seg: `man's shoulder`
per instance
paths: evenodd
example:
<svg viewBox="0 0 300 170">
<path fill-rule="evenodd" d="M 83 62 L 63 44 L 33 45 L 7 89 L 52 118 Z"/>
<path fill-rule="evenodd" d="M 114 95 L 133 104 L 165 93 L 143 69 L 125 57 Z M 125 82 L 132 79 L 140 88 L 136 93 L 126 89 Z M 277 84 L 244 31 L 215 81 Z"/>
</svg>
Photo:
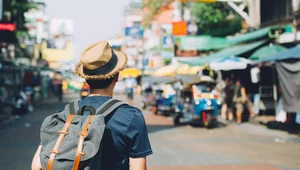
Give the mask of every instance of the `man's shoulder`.
<svg viewBox="0 0 300 170">
<path fill-rule="evenodd" d="M 122 112 L 129 114 L 139 114 L 137 115 L 142 114 L 142 111 L 139 109 L 126 103 L 125 104 L 121 106 L 116 110 Z"/>
<path fill-rule="evenodd" d="M 80 101 L 79 102 L 79 106 L 88 105 L 88 104 L 92 105 L 96 108 L 100 107 L 103 103 L 109 99 L 109 98 L 98 96 L 94 96 L 96 97 L 89 97 L 84 99 Z M 116 112 L 120 112 L 120 114 L 125 115 L 132 115 L 136 114 L 138 115 L 142 114 L 141 110 L 133 106 L 132 106 L 121 100 L 121 102 L 124 102 L 124 104 L 117 108 L 116 111 Z"/>
</svg>

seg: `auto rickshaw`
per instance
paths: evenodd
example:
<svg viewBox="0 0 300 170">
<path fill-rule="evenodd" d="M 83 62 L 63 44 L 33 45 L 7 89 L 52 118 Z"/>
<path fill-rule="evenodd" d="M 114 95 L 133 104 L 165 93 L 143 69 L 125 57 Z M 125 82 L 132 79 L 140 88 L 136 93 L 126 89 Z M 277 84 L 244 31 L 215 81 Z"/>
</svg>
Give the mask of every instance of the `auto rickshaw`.
<svg viewBox="0 0 300 170">
<path fill-rule="evenodd" d="M 141 90 L 141 94 L 142 98 L 140 105 L 141 103 L 141 107 L 144 111 L 148 106 L 151 106 L 153 102 L 153 97 L 154 99 L 153 95 L 153 93 L 154 95 L 153 90 L 151 82 L 143 82 Z"/>
<path fill-rule="evenodd" d="M 169 114 L 175 111 L 174 108 L 174 101 L 176 94 L 176 92 L 172 84 L 174 81 L 175 80 L 171 77 L 166 77 L 165 79 L 161 79 L 154 83 L 154 99 L 152 105 L 152 111 L 154 114 L 158 114 L 159 112 L 165 115 Z"/>
<path fill-rule="evenodd" d="M 189 121 L 201 121 L 205 127 L 210 127 L 215 121 L 218 115 L 219 106 L 218 103 L 219 96 L 215 90 L 214 90 L 216 85 L 214 79 L 204 76 L 198 78 L 194 78 L 193 81 L 183 81 L 184 88 L 180 91 L 175 110 L 173 117 L 174 123 L 176 125 L 180 124 L 181 118 Z"/>
</svg>

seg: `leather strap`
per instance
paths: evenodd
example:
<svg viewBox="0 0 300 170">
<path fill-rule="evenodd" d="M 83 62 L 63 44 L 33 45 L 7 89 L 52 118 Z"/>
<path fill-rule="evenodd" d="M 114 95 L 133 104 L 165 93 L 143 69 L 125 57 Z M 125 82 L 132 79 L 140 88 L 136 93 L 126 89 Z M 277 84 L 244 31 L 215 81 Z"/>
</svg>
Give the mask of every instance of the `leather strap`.
<svg viewBox="0 0 300 170">
<path fill-rule="evenodd" d="M 79 165 L 81 157 L 81 156 L 85 154 L 83 151 L 84 138 L 87 136 L 87 133 L 86 133 L 89 126 L 89 125 L 95 116 L 96 115 L 91 115 L 88 120 L 84 127 L 83 128 L 81 132 L 79 132 L 79 137 L 77 149 L 75 152 L 76 153 L 73 166 L 72 170 L 78 170 Z"/>
<path fill-rule="evenodd" d="M 70 114 L 67 119 L 62 130 L 58 131 L 59 132 L 59 136 L 54 147 L 50 152 L 51 152 L 50 157 L 48 161 L 47 168 L 47 170 L 51 170 L 52 169 L 53 161 L 54 163 L 54 158 L 55 158 L 58 153 L 59 155 L 59 150 L 58 150 L 66 134 L 68 134 L 68 129 L 71 123 L 74 116 L 73 114 Z"/>
</svg>

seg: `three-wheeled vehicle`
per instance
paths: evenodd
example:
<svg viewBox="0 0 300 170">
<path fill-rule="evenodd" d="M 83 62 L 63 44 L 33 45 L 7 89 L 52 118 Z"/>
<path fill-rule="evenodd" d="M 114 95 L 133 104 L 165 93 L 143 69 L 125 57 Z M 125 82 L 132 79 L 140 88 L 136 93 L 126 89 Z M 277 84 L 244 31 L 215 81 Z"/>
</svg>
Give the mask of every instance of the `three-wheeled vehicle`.
<svg viewBox="0 0 300 170">
<path fill-rule="evenodd" d="M 140 104 L 142 109 L 145 110 L 148 106 L 152 106 L 153 100 L 153 90 L 151 82 L 143 82 L 141 92 L 142 99 Z"/>
<path fill-rule="evenodd" d="M 162 77 L 159 79 L 158 80 L 156 76 L 157 82 L 154 82 L 154 97 L 152 105 L 152 112 L 155 114 L 162 113 L 163 115 L 167 115 L 174 112 L 175 111 L 174 106 L 174 101 L 176 94 L 176 92 L 172 84 L 174 82 L 174 78 L 172 77 Z"/>
<path fill-rule="evenodd" d="M 211 78 L 206 76 L 198 77 L 198 75 L 192 76 L 194 75 L 181 75 L 181 79 L 186 79 L 182 80 L 184 88 L 178 93 L 177 102 L 173 116 L 174 124 L 179 125 L 182 119 L 189 121 L 199 121 L 203 123 L 205 127 L 211 127 L 216 121 L 218 114 L 219 107 L 218 102 L 219 97 L 215 89 L 215 81 Z"/>
</svg>

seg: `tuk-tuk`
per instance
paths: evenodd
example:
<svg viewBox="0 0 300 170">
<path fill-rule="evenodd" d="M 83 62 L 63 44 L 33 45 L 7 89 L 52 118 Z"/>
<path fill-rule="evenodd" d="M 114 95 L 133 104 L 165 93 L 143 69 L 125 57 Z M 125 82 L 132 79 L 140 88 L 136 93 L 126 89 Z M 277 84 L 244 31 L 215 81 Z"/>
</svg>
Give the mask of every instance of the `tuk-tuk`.
<svg viewBox="0 0 300 170">
<path fill-rule="evenodd" d="M 180 91 L 177 102 L 174 114 L 173 116 L 174 120 L 174 124 L 176 125 L 180 124 L 180 120 L 183 119 L 190 121 L 200 121 L 207 127 L 211 126 L 216 119 L 218 115 L 219 106 L 218 103 L 219 96 L 215 89 L 216 84 L 214 80 L 209 77 L 204 76 L 200 77 L 194 77 L 192 81 L 188 81 L 186 80 L 182 81 L 184 88 Z"/>
<path fill-rule="evenodd" d="M 153 85 L 154 91 L 154 97 L 152 105 L 152 111 L 154 114 L 158 114 L 160 112 L 165 115 L 165 114 L 169 114 L 175 111 L 174 108 L 174 97 L 176 96 L 176 92 L 172 84 L 174 82 L 174 78 L 172 77 L 161 77 L 160 79 L 156 78 L 158 82 L 154 82 L 154 87 Z"/>
<path fill-rule="evenodd" d="M 154 96 L 153 98 L 154 93 L 153 90 L 152 83 L 148 81 L 142 83 L 141 93 L 142 99 L 140 104 L 142 109 L 145 110 L 148 106 L 152 106 L 153 100 Z"/>
</svg>

